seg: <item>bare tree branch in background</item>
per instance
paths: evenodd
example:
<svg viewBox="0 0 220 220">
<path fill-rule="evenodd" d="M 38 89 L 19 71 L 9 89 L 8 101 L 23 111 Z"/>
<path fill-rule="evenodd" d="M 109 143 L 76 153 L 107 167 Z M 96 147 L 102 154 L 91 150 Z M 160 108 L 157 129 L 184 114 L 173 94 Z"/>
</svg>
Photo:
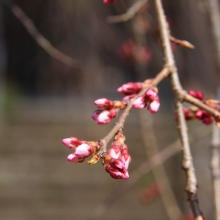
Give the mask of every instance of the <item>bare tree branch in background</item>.
<svg viewBox="0 0 220 220">
<path fill-rule="evenodd" d="M 34 39 L 40 47 L 42 47 L 45 51 L 47 53 L 52 57 L 62 63 L 72 68 L 80 68 L 80 62 L 63 53 L 54 47 L 38 30 L 35 26 L 31 19 L 27 16 L 19 6 L 12 1 L 10 0 L 5 0 L 3 1 L 15 16 L 24 26 L 28 32 Z"/>
<path fill-rule="evenodd" d="M 161 164 L 161 165 L 152 169 L 152 172 L 156 182 L 157 183 L 159 184 L 161 182 L 163 185 L 163 189 L 160 193 L 160 196 L 168 216 L 170 220 L 180 220 L 182 217 L 182 213 L 179 207 L 174 194 L 167 175 L 165 168 L 163 164 Z M 147 158 L 148 158 L 149 164 L 151 167 L 150 158 L 151 158 L 155 155 L 156 155 L 160 156 L 158 147 L 156 142 L 156 138 L 154 133 L 153 130 L 152 117 L 147 115 L 146 112 L 140 111 L 139 114 L 139 119 L 141 126 L 141 134 L 144 145 Z"/>
<path fill-rule="evenodd" d="M 149 1 L 147 0 L 137 0 L 127 11 L 126 13 L 119 15 L 114 16 L 110 16 L 107 18 L 107 22 L 111 23 L 115 23 L 124 22 L 129 20 L 133 18 L 138 11 Z"/>
<path fill-rule="evenodd" d="M 220 133 L 219 129 L 215 126 L 213 126 L 213 130 L 211 144 L 210 146 L 211 150 L 211 160 L 210 164 L 212 173 L 213 191 L 213 200 L 215 212 L 215 220 L 220 220 Z M 218 89 L 218 96 L 217 94 L 218 100 L 220 97 L 220 86 Z"/>
</svg>

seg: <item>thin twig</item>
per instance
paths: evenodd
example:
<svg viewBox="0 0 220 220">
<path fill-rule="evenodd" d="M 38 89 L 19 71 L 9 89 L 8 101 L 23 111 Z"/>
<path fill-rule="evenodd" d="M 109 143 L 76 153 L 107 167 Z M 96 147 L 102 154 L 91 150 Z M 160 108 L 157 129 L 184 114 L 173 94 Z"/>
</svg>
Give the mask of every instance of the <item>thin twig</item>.
<svg viewBox="0 0 220 220">
<path fill-rule="evenodd" d="M 110 23 L 114 23 L 125 22 L 133 18 L 138 11 L 149 1 L 147 0 L 139 0 L 133 4 L 127 11 L 126 13 L 119 15 L 114 16 L 110 16 L 105 20 Z"/>
<path fill-rule="evenodd" d="M 182 165 L 184 169 L 186 176 L 187 180 L 186 189 L 191 208 L 193 212 L 195 220 L 203 219 L 203 216 L 198 204 L 197 194 L 197 181 L 196 177 L 190 148 L 188 135 L 186 121 L 184 116 L 182 103 L 180 102 L 179 95 L 178 91 L 182 91 L 182 87 L 180 83 L 178 74 L 170 43 L 169 38 L 170 35 L 163 8 L 161 0 L 154 0 L 159 25 L 162 44 L 164 53 L 166 67 L 170 68 L 171 73 L 170 77 L 172 86 L 176 99 L 176 104 L 178 120 L 179 125 L 178 125 L 180 137 L 182 143 L 183 157 L 183 161 Z"/>
<path fill-rule="evenodd" d="M 211 160 L 210 164 L 212 173 L 213 193 L 213 198 L 215 213 L 215 220 L 220 220 L 220 132 L 218 128 L 214 125 L 213 128 L 212 141 L 210 146 L 211 150 Z M 218 100 L 220 97 L 220 86 L 218 89 L 218 96 L 217 94 Z"/>
<path fill-rule="evenodd" d="M 80 68 L 80 62 L 63 53 L 54 47 L 38 30 L 35 26 L 31 19 L 27 16 L 19 6 L 12 1 L 10 0 L 4 0 L 5 5 L 8 6 L 8 7 L 15 16 L 24 26 L 30 35 L 32 36 L 39 46 L 43 48 L 50 56 L 64 64 L 72 68 Z"/>
</svg>

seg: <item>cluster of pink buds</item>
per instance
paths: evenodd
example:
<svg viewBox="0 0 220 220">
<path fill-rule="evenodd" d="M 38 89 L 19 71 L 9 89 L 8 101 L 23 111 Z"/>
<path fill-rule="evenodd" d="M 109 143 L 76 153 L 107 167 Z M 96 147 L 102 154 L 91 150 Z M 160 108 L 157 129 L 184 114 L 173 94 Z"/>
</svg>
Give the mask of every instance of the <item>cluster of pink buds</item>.
<svg viewBox="0 0 220 220">
<path fill-rule="evenodd" d="M 85 159 L 86 158 L 94 154 L 98 149 L 98 144 L 95 142 L 90 141 L 90 142 L 79 140 L 78 138 L 74 137 L 69 137 L 71 138 L 66 138 L 62 140 L 62 143 L 69 148 L 75 150 L 74 153 L 68 155 L 67 159 L 69 162 L 80 163 L 84 161 Z"/>
<path fill-rule="evenodd" d="M 110 4 L 116 2 L 118 0 L 103 0 L 103 4 Z"/>
<path fill-rule="evenodd" d="M 146 46 L 144 47 L 138 47 L 134 41 L 130 39 L 128 39 L 122 44 L 118 51 L 119 56 L 124 60 L 129 63 L 134 63 L 136 62 L 142 65 L 147 65 L 150 61 L 152 57 L 152 52 L 150 48 Z"/>
<path fill-rule="evenodd" d="M 128 171 L 128 167 L 131 161 L 131 157 L 128 153 L 128 147 L 124 144 L 125 138 L 125 137 L 122 131 L 120 129 L 115 136 L 115 140 L 112 144 L 112 146 L 108 151 L 107 155 L 103 158 L 103 164 L 105 168 L 106 172 L 108 172 L 112 178 L 117 179 L 128 179 L 129 177 Z"/>
<path fill-rule="evenodd" d="M 106 98 L 101 98 L 96 100 L 95 99 L 94 103 L 99 109 L 94 111 L 92 115 L 92 119 L 96 121 L 96 123 L 100 125 L 109 124 L 117 115 L 119 110 L 120 110 L 124 109 L 127 105 L 128 104 L 124 101 L 113 101 L 109 100 Z"/>
<path fill-rule="evenodd" d="M 132 107 L 139 110 L 145 108 L 146 106 L 148 110 L 152 113 L 156 113 L 159 109 L 160 105 L 160 101 L 158 95 L 158 91 L 157 87 L 151 87 L 151 88 L 147 90 L 143 96 L 140 96 L 135 99 L 132 105 Z M 147 80 L 143 83 L 139 83 L 141 82 L 134 83 L 130 82 L 123 85 L 119 88 L 118 87 L 118 92 L 122 94 L 126 95 L 123 100 L 126 101 L 132 98 L 138 94 L 144 86 L 145 87 L 152 82 L 150 81 L 152 80 Z"/>
<path fill-rule="evenodd" d="M 190 107 L 188 108 L 184 108 L 184 113 L 186 121 L 187 120 L 192 120 L 196 119 L 201 120 L 203 124 L 210 125 L 215 119 L 217 123 L 217 126 L 219 126 L 220 119 L 218 119 L 218 116 L 216 119 L 206 111 L 198 108 L 196 107 Z M 208 99 L 204 99 L 204 96 L 202 92 L 200 91 L 189 90 L 188 93 L 189 94 L 194 97 L 198 99 L 204 103 L 205 104 L 219 111 L 220 109 L 220 102 L 216 100 Z M 176 110 L 175 113 L 176 115 Z M 177 118 L 176 119 L 177 121 Z"/>
</svg>

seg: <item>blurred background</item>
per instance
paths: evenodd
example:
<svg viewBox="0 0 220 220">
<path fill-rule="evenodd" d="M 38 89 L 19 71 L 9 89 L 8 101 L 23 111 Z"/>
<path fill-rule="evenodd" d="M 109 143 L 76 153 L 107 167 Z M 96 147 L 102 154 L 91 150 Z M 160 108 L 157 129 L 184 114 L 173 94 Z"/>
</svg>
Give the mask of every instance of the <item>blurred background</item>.
<svg viewBox="0 0 220 220">
<path fill-rule="evenodd" d="M 98 140 L 104 137 L 112 127 L 115 122 L 109 125 L 99 126 L 91 119 L 92 112 L 96 109 L 93 103 L 95 99 L 105 97 L 114 100 L 123 98 L 116 91 L 122 84 L 131 81 L 141 81 L 155 76 L 163 67 L 163 57 L 155 15 L 153 1 L 143 6 L 132 20 L 124 23 L 113 24 L 106 22 L 106 17 L 124 13 L 135 1 L 118 0 L 115 4 L 103 5 L 102 0 L 12 0 L 2 0 L 0 4 L 0 132 L 1 139 L 0 152 L 0 219 L 8 220 L 49 219 L 57 220 L 64 219 L 90 219 L 96 208 L 107 196 L 117 194 L 113 187 L 123 184 L 123 180 L 113 180 L 104 170 L 100 163 L 90 167 L 86 164 L 72 164 L 66 161 L 66 156 L 71 152 L 60 143 L 63 138 L 74 136 L 84 140 Z M 205 1 L 201 0 L 170 1 L 164 0 L 165 11 L 172 35 L 177 38 L 187 40 L 195 46 L 195 51 L 173 45 L 173 47 L 181 81 L 185 89 L 202 90 L 206 97 L 214 97 L 218 80 L 215 44 L 213 39 L 210 18 Z M 161 101 L 161 109 L 157 114 L 152 116 L 145 109 L 147 119 L 153 117 L 143 136 L 143 121 L 137 111 L 132 111 L 125 125 L 126 143 L 132 156 L 131 172 L 146 160 L 145 148 L 150 148 L 152 143 L 144 141 L 150 139 L 152 135 L 156 138 L 156 144 L 161 150 L 173 143 L 178 137 L 173 113 L 174 107 L 173 96 L 168 78 L 159 85 L 159 94 Z M 169 218 L 160 197 L 160 190 L 163 190 L 163 179 L 160 180 L 161 188 L 155 187 L 153 174 L 149 173 L 143 175 L 116 201 L 100 219 L 118 219 L 122 220 L 145 219 L 165 220 Z M 189 132 L 194 134 L 191 140 L 196 172 L 198 177 L 200 206 L 208 220 L 213 218 L 213 212 L 209 148 L 212 128 L 208 126 L 203 126 L 201 122 L 189 122 Z M 179 152 L 164 163 L 177 203 L 186 219 L 190 219 L 190 210 L 185 191 L 185 175 L 181 168 L 181 153 Z M 74 60 L 69 66 L 62 62 L 64 56 L 52 57 L 53 51 L 49 46 L 49 52 L 41 47 L 41 33 L 54 47 Z M 39 33 L 36 33 L 33 25 L 38 29 Z M 27 17 L 23 16 L 21 9 Z M 29 32 L 34 33 L 34 37 Z"/>
</svg>

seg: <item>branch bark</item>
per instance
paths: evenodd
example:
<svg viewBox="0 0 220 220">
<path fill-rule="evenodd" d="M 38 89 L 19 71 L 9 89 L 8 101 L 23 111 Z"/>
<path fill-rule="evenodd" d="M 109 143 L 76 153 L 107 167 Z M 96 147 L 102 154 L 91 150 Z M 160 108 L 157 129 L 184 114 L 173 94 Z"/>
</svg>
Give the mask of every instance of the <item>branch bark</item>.
<svg viewBox="0 0 220 220">
<path fill-rule="evenodd" d="M 159 23 L 160 32 L 164 55 L 165 66 L 170 69 L 171 74 L 170 77 L 172 88 L 174 92 L 176 100 L 176 104 L 178 121 L 178 126 L 180 137 L 182 144 L 183 156 L 183 160 L 182 165 L 186 175 L 187 181 L 186 190 L 192 211 L 193 211 L 194 217 L 197 220 L 203 219 L 203 215 L 199 208 L 197 196 L 197 181 L 194 167 L 190 148 L 188 135 L 186 122 L 183 111 L 183 107 L 181 102 L 182 100 L 179 95 L 180 91 L 183 91 L 182 87 L 180 83 L 178 74 L 176 66 L 169 39 L 170 34 L 168 26 L 164 12 L 161 0 L 154 0 L 158 23 Z"/>
<path fill-rule="evenodd" d="M 21 22 L 28 32 L 30 34 L 40 47 L 42 47 L 45 51 L 47 53 L 52 57 L 62 63 L 72 68 L 80 68 L 80 62 L 63 53 L 54 47 L 38 30 L 35 26 L 31 19 L 27 16 L 19 6 L 12 1 L 10 0 L 4 0 L 5 5 L 9 8 L 16 18 Z"/>
</svg>

